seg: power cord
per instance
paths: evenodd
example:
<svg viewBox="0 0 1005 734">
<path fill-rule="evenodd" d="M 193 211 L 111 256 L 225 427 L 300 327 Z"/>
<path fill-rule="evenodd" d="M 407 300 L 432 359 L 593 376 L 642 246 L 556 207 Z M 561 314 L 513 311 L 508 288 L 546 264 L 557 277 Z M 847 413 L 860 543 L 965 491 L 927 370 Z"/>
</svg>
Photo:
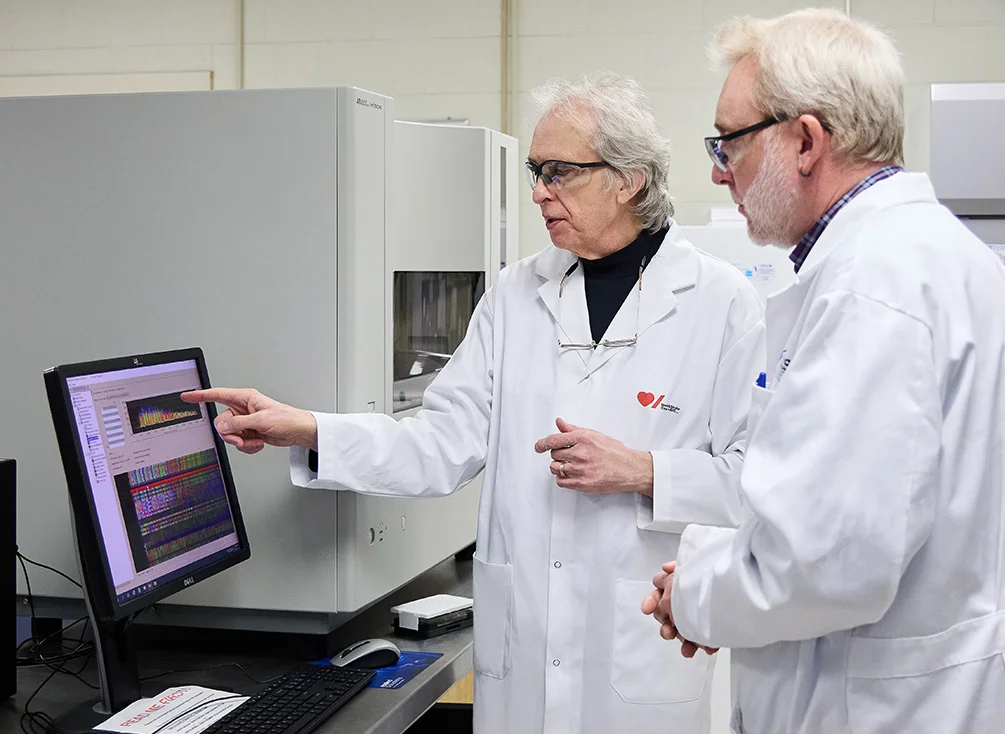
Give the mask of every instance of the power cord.
<svg viewBox="0 0 1005 734">
<path fill-rule="evenodd" d="M 31 637 L 21 643 L 16 649 L 19 654 L 25 645 L 31 643 L 26 655 L 17 655 L 17 666 L 27 666 L 44 664 L 50 667 L 55 664 L 61 667 L 63 663 L 91 654 L 94 645 L 81 639 L 76 650 L 67 652 L 65 642 L 61 642 L 62 652 L 55 655 L 47 656 L 42 647 L 54 637 L 61 636 L 68 629 L 86 620 L 82 618 L 41 639 Z M 29 607 L 33 626 L 37 617 L 30 580 L 25 563 L 49 570 L 65 578 L 80 588 L 80 584 L 62 572 L 28 558 L 16 548 L 16 556 L 21 566 L 25 582 Z M 76 677 L 91 688 L 96 687 L 79 677 L 79 673 L 64 669 L 60 671 Z"/>
<path fill-rule="evenodd" d="M 26 734 L 58 734 L 59 730 L 51 716 L 40 710 L 31 710 L 31 704 L 42 690 L 57 673 L 61 673 L 72 676 L 92 689 L 98 688 L 80 676 L 95 651 L 92 643 L 81 636 L 74 649 L 68 649 L 67 641 L 60 640 L 61 653 L 48 656 L 42 648 L 54 637 L 61 636 L 64 632 L 86 620 L 81 618 L 40 639 L 30 637 L 16 647 L 16 664 L 20 667 L 26 667 L 46 665 L 50 669 L 50 673 L 32 693 L 24 704 L 24 711 L 19 722 L 22 731 Z M 81 584 L 59 570 L 32 560 L 20 553 L 19 549 L 15 548 L 17 558 L 24 576 L 30 613 L 33 626 L 36 620 L 36 610 L 26 563 L 54 572 L 82 589 Z M 77 672 L 65 667 L 71 660 L 83 659 L 83 665 Z M 23 649 L 30 643 L 25 655 Z"/>
<path fill-rule="evenodd" d="M 32 702 L 49 681 L 58 673 L 67 673 L 79 677 L 77 673 L 65 669 L 62 664 L 57 665 L 49 665 L 51 672 L 29 697 L 24 706 L 24 712 L 20 720 L 21 730 L 26 734 L 58 734 L 60 731 L 51 716 L 40 710 L 32 711 L 30 707 Z M 81 642 L 73 653 L 75 653 L 89 643 Z M 90 657 L 89 653 L 85 660 L 85 667 Z"/>
<path fill-rule="evenodd" d="M 25 563 L 53 572 L 69 581 L 77 587 L 83 589 L 82 584 L 61 571 L 50 566 L 35 561 L 27 557 L 19 551 L 19 547 L 15 544 L 15 555 L 20 564 L 23 574 L 25 582 L 31 618 L 34 623 L 36 616 L 33 597 L 31 589 L 30 581 Z"/>
<path fill-rule="evenodd" d="M 32 565 L 52 572 L 62 577 L 77 587 L 81 589 L 83 588 L 82 584 L 56 568 L 37 562 L 25 556 L 18 550 L 15 551 L 22 564 L 26 562 Z"/>
<path fill-rule="evenodd" d="M 94 654 L 94 644 L 83 637 L 69 641 L 78 643 L 71 651 L 65 641 L 61 641 L 62 652 L 55 655 L 46 655 L 41 648 L 53 638 L 60 636 L 72 627 L 87 621 L 87 617 L 76 620 L 41 639 L 30 637 L 18 645 L 16 653 L 21 653 L 25 645 L 32 644 L 25 654 L 17 654 L 17 667 L 47 666 L 52 671 L 26 700 L 20 723 L 23 734 L 61 734 L 51 716 L 40 710 L 30 711 L 30 704 L 57 673 L 71 676 L 93 690 L 100 688 L 80 676 Z M 202 672 L 236 666 L 253 684 L 264 685 L 279 680 L 285 673 L 263 680 L 256 679 L 240 663 L 228 662 L 202 668 L 172 670 L 141 678 L 142 682 L 176 674 Z M 50 566 L 30 559 L 16 549 L 16 556 L 23 572 L 32 622 L 37 618 L 26 563 L 52 572 L 64 578 L 79 588 L 83 588 L 81 584 L 66 574 Z M 152 734 L 156 734 L 178 719 L 198 709 L 220 701 L 242 697 L 236 695 L 204 702 L 176 716 Z M 81 659 L 85 662 L 79 670 L 74 671 L 64 667 L 68 662 Z"/>
<path fill-rule="evenodd" d="M 254 683 L 260 685 L 265 685 L 280 679 L 287 673 L 285 672 L 271 678 L 263 680 L 259 680 L 252 676 L 241 664 L 234 662 L 228 662 L 201 668 L 172 670 L 145 677 L 140 678 L 141 682 L 145 682 L 151 680 L 176 674 L 193 673 L 203 672 L 230 667 L 236 667 L 250 680 Z"/>
<path fill-rule="evenodd" d="M 47 678 L 38 686 L 25 703 L 24 712 L 21 717 L 20 722 L 21 731 L 25 734 L 49 734 L 58 733 L 59 730 L 54 721 L 49 715 L 42 711 L 31 711 L 30 704 L 39 692 L 55 675 L 58 669 L 54 667 Z"/>
<path fill-rule="evenodd" d="M 47 658 L 41 648 L 46 643 L 52 638 L 62 634 L 71 627 L 85 620 L 80 619 L 40 640 L 34 637 L 30 637 L 22 642 L 16 649 L 17 654 L 21 652 L 23 647 L 30 643 L 31 647 L 27 657 L 18 655 L 18 665 L 58 663 L 66 661 L 65 643 L 63 643 L 64 653 Z M 81 584 L 66 574 L 50 566 L 35 561 L 22 554 L 15 545 L 15 553 L 24 577 L 31 620 L 34 628 L 37 617 L 33 594 L 29 575 L 25 563 L 48 570 L 66 579 L 79 588 L 82 588 Z M 78 652 L 77 656 L 83 654 Z"/>
<path fill-rule="evenodd" d="M 31 589 L 30 582 L 24 558 L 15 545 L 15 554 L 20 564 L 25 581 L 31 619 L 34 623 L 35 617 L 35 611 L 33 597 Z"/>
<path fill-rule="evenodd" d="M 70 629 L 87 620 L 87 618 L 79 618 L 48 635 L 42 638 L 29 637 L 18 646 L 17 651 L 20 653 L 27 644 L 31 643 L 31 647 L 27 649 L 26 654 L 19 654 L 17 658 L 17 666 L 22 667 L 33 666 L 64 662 L 73 652 L 67 650 L 69 643 L 73 643 L 90 647 L 91 642 L 83 636 L 77 639 L 59 640 L 63 650 L 55 655 L 49 655 L 44 648 L 51 639 L 63 635 Z M 76 653 L 76 657 L 80 657 L 82 653 Z M 84 652 L 90 652 L 86 648 Z"/>
</svg>

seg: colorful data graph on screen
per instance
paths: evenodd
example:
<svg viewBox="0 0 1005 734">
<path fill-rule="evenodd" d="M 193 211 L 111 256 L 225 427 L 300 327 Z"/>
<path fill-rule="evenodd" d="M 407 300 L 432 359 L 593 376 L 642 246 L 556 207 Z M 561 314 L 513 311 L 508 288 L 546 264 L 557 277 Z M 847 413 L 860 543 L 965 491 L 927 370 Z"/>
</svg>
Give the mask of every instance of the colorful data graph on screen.
<svg viewBox="0 0 1005 734">
<path fill-rule="evenodd" d="M 126 407 L 134 434 L 201 419 L 202 415 L 199 406 L 182 401 L 181 392 L 149 397 L 127 402 Z"/>
<path fill-rule="evenodd" d="M 209 449 L 129 471 L 116 476 L 115 480 L 135 566 L 139 570 L 144 570 L 236 532 L 216 451 Z"/>
</svg>

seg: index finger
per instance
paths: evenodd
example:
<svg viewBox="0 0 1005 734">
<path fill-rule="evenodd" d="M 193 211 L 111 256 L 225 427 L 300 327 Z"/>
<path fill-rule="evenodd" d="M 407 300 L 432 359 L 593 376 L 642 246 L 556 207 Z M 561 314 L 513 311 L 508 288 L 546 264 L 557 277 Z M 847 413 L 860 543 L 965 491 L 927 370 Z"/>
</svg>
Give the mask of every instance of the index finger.
<svg viewBox="0 0 1005 734">
<path fill-rule="evenodd" d="M 230 408 L 244 408 L 247 404 L 250 390 L 246 389 L 222 388 L 223 387 L 188 391 L 181 393 L 181 399 L 187 402 L 194 403 L 216 402 L 226 405 Z"/>
<path fill-rule="evenodd" d="M 554 448 L 565 448 L 568 443 L 568 439 L 563 437 L 562 434 L 552 434 L 542 439 L 538 440 L 535 444 L 535 451 L 538 453 L 544 453 Z"/>
</svg>

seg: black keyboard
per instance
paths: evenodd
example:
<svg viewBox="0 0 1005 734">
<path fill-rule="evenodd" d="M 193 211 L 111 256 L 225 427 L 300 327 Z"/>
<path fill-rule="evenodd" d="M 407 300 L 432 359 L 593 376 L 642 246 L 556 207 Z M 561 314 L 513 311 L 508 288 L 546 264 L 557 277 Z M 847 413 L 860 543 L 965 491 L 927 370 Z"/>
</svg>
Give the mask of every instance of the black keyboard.
<svg viewBox="0 0 1005 734">
<path fill-rule="evenodd" d="M 205 734 L 306 734 L 313 731 L 367 685 L 375 675 L 375 671 L 315 665 L 303 665 L 295 668 L 205 730 Z"/>
</svg>

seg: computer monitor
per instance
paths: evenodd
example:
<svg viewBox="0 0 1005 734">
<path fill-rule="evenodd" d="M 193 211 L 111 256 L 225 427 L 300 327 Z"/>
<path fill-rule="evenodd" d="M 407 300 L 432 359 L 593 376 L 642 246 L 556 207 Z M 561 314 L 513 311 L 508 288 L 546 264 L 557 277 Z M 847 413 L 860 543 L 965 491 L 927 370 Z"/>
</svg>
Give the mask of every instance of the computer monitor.
<svg viewBox="0 0 1005 734">
<path fill-rule="evenodd" d="M 182 402 L 181 392 L 210 386 L 202 350 L 195 348 L 59 366 L 46 371 L 44 377 L 55 431 L 67 481 L 72 520 L 88 611 L 94 628 L 102 688 L 102 713 L 116 712 L 140 697 L 136 663 L 129 643 L 128 624 L 137 613 L 176 592 L 249 558 L 250 551 L 224 444 L 214 429 L 215 405 Z"/>
<path fill-rule="evenodd" d="M 0 659 L 0 700 L 15 696 L 17 687 L 16 680 L 16 552 L 16 462 L 12 459 L 0 458 L 0 629 L 7 637 L 8 641 L 3 647 Z"/>
</svg>

